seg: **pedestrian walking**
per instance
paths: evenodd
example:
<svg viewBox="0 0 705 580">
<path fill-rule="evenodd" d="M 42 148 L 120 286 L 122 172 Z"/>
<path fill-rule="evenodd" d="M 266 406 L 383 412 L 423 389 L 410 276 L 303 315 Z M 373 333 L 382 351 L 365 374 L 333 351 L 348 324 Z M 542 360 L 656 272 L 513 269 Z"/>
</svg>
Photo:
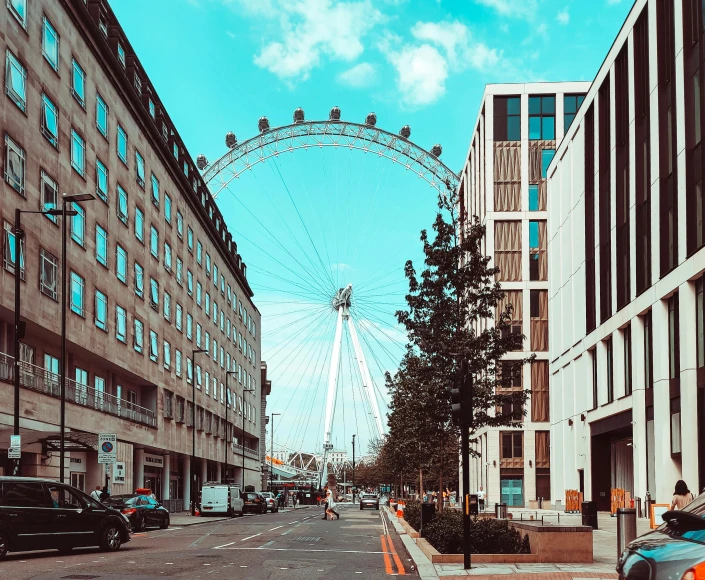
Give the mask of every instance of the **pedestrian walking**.
<svg viewBox="0 0 705 580">
<path fill-rule="evenodd" d="M 330 516 L 332 521 L 334 515 L 339 520 L 339 514 L 335 510 L 336 505 L 334 500 L 332 491 L 327 489 L 326 498 L 326 515 Z"/>
<path fill-rule="evenodd" d="M 478 498 L 479 508 L 480 511 L 484 511 L 485 507 L 485 502 L 486 494 L 482 486 L 480 486 L 480 488 L 477 493 Z"/>
<path fill-rule="evenodd" d="M 324 514 L 322 518 L 320 519 L 326 520 L 328 514 L 327 509 L 328 509 L 327 505 L 328 487 L 326 484 L 323 488 L 323 495 L 322 504 L 324 507 Z"/>
<path fill-rule="evenodd" d="M 694 497 L 683 480 L 678 480 L 675 486 L 674 494 L 672 499 L 671 510 L 680 510 L 693 501 Z"/>
<path fill-rule="evenodd" d="M 96 488 L 90 494 L 93 499 L 99 502 L 102 500 L 100 499 L 101 493 L 101 486 L 96 486 Z"/>
<path fill-rule="evenodd" d="M 110 497 L 107 486 L 104 486 L 100 494 L 100 498 L 99 501 L 102 502 L 106 500 Z"/>
</svg>

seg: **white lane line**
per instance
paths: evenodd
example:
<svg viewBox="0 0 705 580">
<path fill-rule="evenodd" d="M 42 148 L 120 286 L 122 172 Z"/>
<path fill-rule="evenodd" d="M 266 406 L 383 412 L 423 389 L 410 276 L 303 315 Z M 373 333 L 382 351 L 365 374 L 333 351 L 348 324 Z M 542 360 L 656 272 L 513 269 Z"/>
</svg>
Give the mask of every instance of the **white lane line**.
<svg viewBox="0 0 705 580">
<path fill-rule="evenodd" d="M 259 533 L 245 538 L 240 541 L 245 541 L 252 538 L 257 537 L 263 534 L 261 533 Z"/>
<path fill-rule="evenodd" d="M 278 526 L 267 531 L 273 531 L 277 529 L 279 529 L 283 527 L 283 525 L 279 525 L 281 526 Z"/>
<path fill-rule="evenodd" d="M 283 535 L 281 536 L 286 535 L 294 531 L 295 529 L 296 528 L 291 528 L 285 532 L 280 535 Z"/>
<path fill-rule="evenodd" d="M 298 522 L 298 520 L 296 520 L 292 522 L 289 522 L 289 525 L 293 524 Z"/>
<path fill-rule="evenodd" d="M 270 541 L 261 546 L 258 547 L 263 548 L 270 546 L 275 543 L 274 541 Z"/>
<path fill-rule="evenodd" d="M 237 542 L 232 542 L 219 546 L 215 547 L 214 549 L 216 549 L 223 548 L 234 544 Z"/>
</svg>

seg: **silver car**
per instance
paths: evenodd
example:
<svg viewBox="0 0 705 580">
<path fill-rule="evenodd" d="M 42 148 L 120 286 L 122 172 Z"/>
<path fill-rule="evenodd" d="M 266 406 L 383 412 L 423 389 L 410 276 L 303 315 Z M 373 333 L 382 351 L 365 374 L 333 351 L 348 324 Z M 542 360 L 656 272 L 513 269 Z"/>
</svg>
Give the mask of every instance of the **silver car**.
<svg viewBox="0 0 705 580">
<path fill-rule="evenodd" d="M 261 491 L 263 492 L 259 492 L 264 498 L 266 502 L 267 508 L 270 512 L 274 513 L 278 513 L 278 506 L 276 496 L 271 492 L 265 491 Z"/>
<path fill-rule="evenodd" d="M 360 511 L 367 507 L 379 510 L 379 499 L 377 495 L 368 493 L 364 493 L 360 495 Z"/>
</svg>

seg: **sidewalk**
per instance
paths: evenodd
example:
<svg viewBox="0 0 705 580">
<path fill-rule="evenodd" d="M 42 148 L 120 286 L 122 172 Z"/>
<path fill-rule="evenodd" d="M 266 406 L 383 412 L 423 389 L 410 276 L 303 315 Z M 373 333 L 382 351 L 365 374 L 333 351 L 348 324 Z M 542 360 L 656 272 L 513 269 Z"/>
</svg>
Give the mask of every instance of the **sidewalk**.
<svg viewBox="0 0 705 580">
<path fill-rule="evenodd" d="M 598 513 L 598 530 L 593 531 L 593 564 L 473 564 L 471 570 L 464 570 L 462 564 L 432 564 L 399 525 L 396 515 L 387 510 L 387 514 L 403 541 L 415 563 L 422 580 L 440 578 L 451 580 L 471 576 L 478 580 L 489 580 L 490 576 L 503 575 L 512 575 L 511 580 L 603 580 L 619 578 L 615 570 L 617 559 L 617 542 L 616 538 L 617 520 L 606 513 Z M 553 510 L 534 510 L 513 508 L 512 513 L 515 520 L 528 519 L 530 514 L 539 521 L 543 515 L 545 523 L 558 523 L 559 516 L 561 525 L 580 525 L 582 521 L 580 514 L 567 514 Z M 648 519 L 637 519 L 637 535 L 642 535 L 650 531 Z"/>
</svg>

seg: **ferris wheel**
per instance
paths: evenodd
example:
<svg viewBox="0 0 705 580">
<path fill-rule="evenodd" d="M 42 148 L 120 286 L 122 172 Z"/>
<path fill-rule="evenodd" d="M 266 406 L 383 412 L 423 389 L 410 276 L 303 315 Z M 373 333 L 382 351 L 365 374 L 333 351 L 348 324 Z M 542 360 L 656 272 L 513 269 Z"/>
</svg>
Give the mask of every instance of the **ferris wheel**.
<svg viewBox="0 0 705 580">
<path fill-rule="evenodd" d="M 263 360 L 267 360 L 272 384 L 280 391 L 273 404 L 290 416 L 287 434 L 279 433 L 280 449 L 308 449 L 323 482 L 327 479 L 328 455 L 349 434 L 366 435 L 368 446 L 386 435 L 387 394 L 384 382 L 385 372 L 394 373 L 405 350 L 406 338 L 393 313 L 404 306 L 404 296 L 408 288 L 404 275 L 404 262 L 419 246 L 417 233 L 431 221 L 417 219 L 437 207 L 437 196 L 456 191 L 460 178 L 440 160 L 442 148 L 436 144 L 428 151 L 410 141 L 411 128 L 404 125 L 397 135 L 378 128 L 376 115 L 370 112 L 360 124 L 341 120 L 341 109 L 333 106 L 326 121 L 306 121 L 302 108 L 295 110 L 292 124 L 272 128 L 267 117 L 259 118 L 258 134 L 240 144 L 232 132 L 225 136 L 227 151 L 212 164 L 201 154 L 196 162 L 239 244 L 249 258 L 248 277 L 262 314 Z M 302 452 L 290 453 L 292 466 Z"/>
</svg>

